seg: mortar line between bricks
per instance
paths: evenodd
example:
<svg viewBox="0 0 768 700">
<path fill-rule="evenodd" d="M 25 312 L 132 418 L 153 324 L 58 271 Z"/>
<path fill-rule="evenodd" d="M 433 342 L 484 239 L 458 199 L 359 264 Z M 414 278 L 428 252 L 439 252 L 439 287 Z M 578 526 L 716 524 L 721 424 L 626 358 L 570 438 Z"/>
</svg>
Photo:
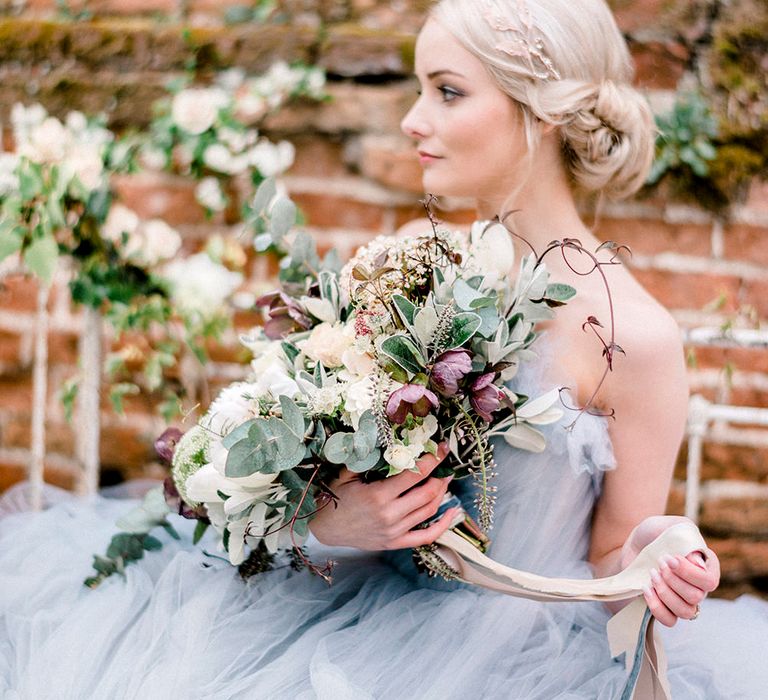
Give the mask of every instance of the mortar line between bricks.
<svg viewBox="0 0 768 700">
<path fill-rule="evenodd" d="M 737 277 L 751 281 L 759 281 L 768 280 L 768 268 L 746 262 L 689 256 L 676 253 L 665 252 L 653 255 L 641 254 L 633 255 L 630 267 L 642 270 L 661 270 L 679 274 L 689 273 L 723 275 Z"/>
</svg>

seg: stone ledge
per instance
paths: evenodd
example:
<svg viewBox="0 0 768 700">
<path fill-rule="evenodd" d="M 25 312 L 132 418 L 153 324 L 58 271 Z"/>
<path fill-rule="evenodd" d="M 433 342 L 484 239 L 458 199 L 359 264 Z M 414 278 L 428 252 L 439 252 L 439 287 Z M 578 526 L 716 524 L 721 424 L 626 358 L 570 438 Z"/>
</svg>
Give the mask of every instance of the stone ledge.
<svg viewBox="0 0 768 700">
<path fill-rule="evenodd" d="M 163 24 L 147 19 L 106 19 L 89 22 L 68 22 L 0 17 L 0 63 L 59 65 L 66 63 L 69 68 L 79 65 L 95 70 L 105 67 L 123 71 L 149 70 L 163 72 L 184 70 L 193 51 L 196 55 L 198 70 L 217 70 L 238 65 L 252 72 L 264 71 L 276 59 L 309 61 L 317 40 L 316 32 L 302 27 L 271 25 L 247 25 L 212 27 L 191 27 L 178 24 Z"/>
</svg>

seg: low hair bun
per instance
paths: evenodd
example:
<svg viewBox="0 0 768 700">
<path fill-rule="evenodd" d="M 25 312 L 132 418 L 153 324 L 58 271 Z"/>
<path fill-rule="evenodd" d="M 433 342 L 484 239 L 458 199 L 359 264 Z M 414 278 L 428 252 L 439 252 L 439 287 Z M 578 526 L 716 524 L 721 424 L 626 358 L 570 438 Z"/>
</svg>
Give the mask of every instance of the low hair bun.
<svg viewBox="0 0 768 700">
<path fill-rule="evenodd" d="M 602 192 L 614 199 L 622 199 L 635 193 L 644 183 L 653 159 L 655 138 L 652 113 L 645 99 L 630 84 L 620 84 L 607 80 L 591 89 L 579 102 L 561 127 L 564 155 L 575 183 L 580 189 L 590 192 Z"/>
</svg>

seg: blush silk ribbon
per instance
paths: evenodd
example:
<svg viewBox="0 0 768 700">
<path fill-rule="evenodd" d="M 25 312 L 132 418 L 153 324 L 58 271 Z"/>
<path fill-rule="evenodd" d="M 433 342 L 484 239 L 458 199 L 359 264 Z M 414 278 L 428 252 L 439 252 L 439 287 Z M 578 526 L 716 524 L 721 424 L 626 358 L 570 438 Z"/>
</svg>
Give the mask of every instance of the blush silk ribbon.
<svg viewBox="0 0 768 700">
<path fill-rule="evenodd" d="M 635 599 L 609 620 L 607 630 L 611 654 L 615 657 L 625 653 L 625 664 L 630 672 L 620 700 L 671 700 L 664 649 L 654 626 L 654 621 L 642 595 L 642 589 L 651 583 L 650 573 L 664 555 L 683 556 L 706 549 L 706 545 L 697 527 L 688 521 L 672 525 L 642 550 L 631 564 L 616 575 L 598 579 L 580 579 L 550 578 L 518 570 L 499 564 L 483 554 L 463 537 L 449 530 L 436 540 L 436 554 L 458 573 L 459 580 L 513 596 L 548 602 L 588 600 L 602 602 Z"/>
</svg>

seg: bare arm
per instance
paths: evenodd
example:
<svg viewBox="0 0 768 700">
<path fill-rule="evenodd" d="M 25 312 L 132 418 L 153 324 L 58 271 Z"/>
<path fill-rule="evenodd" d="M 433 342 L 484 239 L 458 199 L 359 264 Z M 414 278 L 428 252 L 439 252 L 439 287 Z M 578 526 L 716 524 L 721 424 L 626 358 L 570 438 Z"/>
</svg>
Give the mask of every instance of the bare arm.
<svg viewBox="0 0 768 700">
<path fill-rule="evenodd" d="M 589 559 L 599 577 L 612 575 L 627 566 L 644 546 L 681 518 L 663 515 L 678 449 L 683 436 L 687 411 L 688 390 L 682 348 L 677 327 L 665 314 L 652 313 L 628 338 L 626 357 L 619 357 L 607 388 L 606 403 L 617 412 L 610 431 L 618 468 L 606 474 L 602 494 L 595 508 Z M 700 554 L 662 562 L 653 576 L 653 585 L 645 594 L 649 607 L 660 622 L 671 626 L 679 618 L 690 618 L 695 615 L 698 603 L 718 584 L 719 564 L 715 555 L 708 549 L 706 562 Z"/>
</svg>

